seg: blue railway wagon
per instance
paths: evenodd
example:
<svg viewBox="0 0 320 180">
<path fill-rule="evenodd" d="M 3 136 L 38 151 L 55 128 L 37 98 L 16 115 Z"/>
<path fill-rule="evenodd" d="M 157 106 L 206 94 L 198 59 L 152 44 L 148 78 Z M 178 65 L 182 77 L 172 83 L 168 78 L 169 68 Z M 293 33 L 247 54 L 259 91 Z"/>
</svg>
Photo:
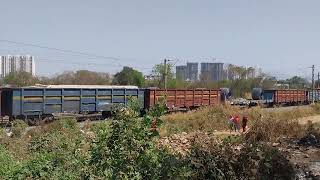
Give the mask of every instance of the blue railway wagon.
<svg viewBox="0 0 320 180">
<path fill-rule="evenodd" d="M 264 90 L 262 94 L 262 98 L 265 102 L 267 104 L 273 104 L 275 101 L 275 99 L 274 99 L 276 91 L 274 90 Z"/>
<path fill-rule="evenodd" d="M 61 86 L 50 86 L 43 88 L 37 87 L 15 88 L 11 88 L 3 89 L 2 96 L 3 114 L 13 118 L 20 117 L 25 118 L 35 116 L 51 115 L 55 113 L 73 113 L 78 114 L 100 112 L 109 112 L 113 104 L 127 104 L 128 100 L 128 97 L 136 97 L 143 108 L 144 102 L 144 89 L 140 89 L 135 86 L 65 86 Z"/>
<path fill-rule="evenodd" d="M 308 101 L 311 102 L 313 101 L 313 95 L 314 97 L 315 102 L 320 102 L 320 89 L 315 89 L 313 93 L 312 94 L 312 90 L 308 90 Z"/>
</svg>

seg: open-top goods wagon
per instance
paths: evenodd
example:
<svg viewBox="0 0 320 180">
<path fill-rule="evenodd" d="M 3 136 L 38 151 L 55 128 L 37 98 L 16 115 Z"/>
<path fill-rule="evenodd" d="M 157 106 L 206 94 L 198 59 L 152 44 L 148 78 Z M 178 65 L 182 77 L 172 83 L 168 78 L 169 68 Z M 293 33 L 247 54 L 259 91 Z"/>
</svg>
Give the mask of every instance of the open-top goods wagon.
<svg viewBox="0 0 320 180">
<path fill-rule="evenodd" d="M 313 90 L 308 90 L 308 99 L 311 103 L 314 99 L 315 102 L 320 102 L 320 89 L 314 89 L 316 90 L 311 91 Z"/>
<path fill-rule="evenodd" d="M 200 89 L 190 89 L 192 90 L 184 89 L 170 89 L 166 90 L 162 89 L 146 89 L 145 94 L 145 108 L 149 108 L 158 102 L 164 99 L 166 100 L 166 104 L 168 109 L 171 110 L 179 110 L 184 109 L 186 110 L 196 108 L 202 106 L 210 106 L 219 104 L 221 99 L 220 98 L 220 90 Z"/>
<path fill-rule="evenodd" d="M 126 104 L 129 97 L 136 97 L 143 107 L 144 101 L 144 89 L 140 89 L 135 86 L 89 86 L 85 85 L 81 86 L 77 85 L 78 86 L 49 86 L 44 88 L 38 87 L 14 88 L 6 88 L 2 89 L 2 100 L 1 102 L 2 116 L 8 116 L 13 119 L 19 118 L 28 120 L 31 124 L 45 118 L 52 118 L 53 114 L 85 114 L 100 113 L 102 117 L 107 116 L 111 109 L 112 105 L 117 104 Z"/>
<path fill-rule="evenodd" d="M 136 98 L 140 104 L 141 110 L 148 109 L 158 102 L 162 99 L 164 99 L 168 110 L 192 109 L 197 107 L 215 105 L 220 103 L 220 90 L 197 89 L 191 90 L 179 90 L 173 89 L 169 90 L 155 89 L 142 89 L 135 86 L 103 86 L 81 85 L 50 85 L 43 87 L 6 88 L 1 88 L 1 117 L 8 116 L 11 120 L 18 119 L 22 119 L 29 122 L 29 124 L 35 124 L 41 121 L 50 121 L 59 116 L 70 116 L 78 118 L 76 119 L 97 118 L 105 118 L 110 116 L 113 105 L 119 104 L 126 105 L 130 97 Z"/>
<path fill-rule="evenodd" d="M 253 103 L 254 102 L 258 102 L 263 104 L 274 105 L 280 105 L 284 104 L 285 105 L 290 105 L 305 104 L 309 103 L 308 93 L 309 92 L 305 90 L 293 89 L 283 89 L 279 90 L 275 89 L 271 90 L 263 90 L 260 88 L 254 88 L 252 92 Z"/>
</svg>

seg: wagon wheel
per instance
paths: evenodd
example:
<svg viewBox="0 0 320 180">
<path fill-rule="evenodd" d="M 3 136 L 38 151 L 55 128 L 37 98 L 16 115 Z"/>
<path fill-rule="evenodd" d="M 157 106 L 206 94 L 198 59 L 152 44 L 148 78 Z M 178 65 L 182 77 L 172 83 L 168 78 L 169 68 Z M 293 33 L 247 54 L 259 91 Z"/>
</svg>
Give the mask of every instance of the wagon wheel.
<svg viewBox="0 0 320 180">
<path fill-rule="evenodd" d="M 54 121 L 54 116 L 52 115 L 48 116 L 46 116 L 42 118 L 42 121 L 46 123 L 49 123 Z"/>
</svg>

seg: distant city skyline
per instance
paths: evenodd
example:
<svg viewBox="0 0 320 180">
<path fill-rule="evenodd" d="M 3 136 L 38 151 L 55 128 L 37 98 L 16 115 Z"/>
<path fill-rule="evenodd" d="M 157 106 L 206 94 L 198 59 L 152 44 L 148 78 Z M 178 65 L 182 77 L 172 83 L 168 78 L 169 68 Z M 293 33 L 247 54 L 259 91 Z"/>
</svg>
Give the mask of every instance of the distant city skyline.
<svg viewBox="0 0 320 180">
<path fill-rule="evenodd" d="M 26 1 L 10 0 L 3 0 L 0 9 L 1 32 L 0 37 L 0 54 L 31 54 L 37 58 L 37 74 L 49 76 L 65 71 L 85 69 L 94 71 L 114 73 L 121 70 L 123 66 L 131 66 L 146 74 L 150 73 L 153 65 L 162 62 L 164 58 L 179 59 L 178 65 L 189 62 L 216 59 L 221 62 L 245 66 L 250 66 L 262 68 L 264 72 L 283 78 L 295 75 L 310 78 L 312 74 L 310 68 L 312 64 L 316 65 L 316 74 L 320 69 L 320 53 L 318 52 L 320 39 L 319 9 L 320 1 L 314 0 L 302 1 L 298 0 L 266 1 L 253 1 L 249 0 L 237 1 L 227 0 L 223 1 L 207 0 L 202 1 L 182 0 L 173 1 L 167 0 L 159 1 L 145 0 L 129 1 L 99 0 L 95 1 L 59 0 L 53 1 L 31 0 Z M 32 44 L 64 50 L 64 51 L 29 46 L 25 44 Z M 2 40 L 12 41 L 21 43 L 11 43 Z"/>
<path fill-rule="evenodd" d="M 11 73 L 22 71 L 30 73 L 34 76 L 36 76 L 35 61 L 34 57 L 30 55 L 0 55 L 0 77 L 5 77 Z"/>
<path fill-rule="evenodd" d="M 254 78 L 260 75 L 261 73 L 259 68 L 252 67 L 250 66 L 248 67 L 238 66 L 226 63 L 220 62 L 206 62 L 200 61 L 202 62 L 191 62 L 193 63 L 187 62 L 185 65 L 181 65 L 175 66 L 176 79 L 184 81 L 189 81 L 193 82 L 198 80 L 203 81 L 211 82 L 211 81 L 234 80 L 240 78 L 239 73 L 244 74 L 240 72 L 245 70 L 245 75 L 241 75 L 241 76 L 245 76 L 242 78 Z M 239 67 L 242 71 L 236 71 Z M 200 68 L 199 66 L 200 63 Z"/>
</svg>

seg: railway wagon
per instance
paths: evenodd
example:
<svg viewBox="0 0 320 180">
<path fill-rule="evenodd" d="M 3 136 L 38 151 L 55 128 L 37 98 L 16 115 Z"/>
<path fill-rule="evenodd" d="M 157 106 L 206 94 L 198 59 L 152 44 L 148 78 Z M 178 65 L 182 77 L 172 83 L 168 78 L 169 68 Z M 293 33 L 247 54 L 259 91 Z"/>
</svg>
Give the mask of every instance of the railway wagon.
<svg viewBox="0 0 320 180">
<path fill-rule="evenodd" d="M 315 89 L 312 93 L 312 90 L 308 90 L 308 100 L 309 102 L 313 102 L 313 97 L 315 102 L 320 102 L 320 89 Z"/>
<path fill-rule="evenodd" d="M 54 86 L 40 87 L 12 88 L 6 88 L 2 89 L 1 97 L 2 97 L 1 103 L 2 107 L 2 116 L 8 116 L 12 119 L 19 118 L 26 120 L 31 124 L 35 123 L 35 121 L 39 121 L 48 118 L 52 118 L 54 113 L 87 114 L 100 113 L 102 117 L 107 116 L 111 109 L 112 105 L 117 104 L 126 104 L 128 100 L 128 97 L 137 97 L 142 107 L 144 103 L 144 89 L 140 89 L 135 86 L 108 86 L 68 85 L 52 85 Z"/>
<path fill-rule="evenodd" d="M 283 105 L 281 104 L 290 105 L 301 104 L 308 103 L 308 92 L 305 90 L 292 89 L 278 90 L 263 90 L 259 91 L 259 89 L 255 88 L 252 93 L 252 96 L 254 100 L 258 100 L 260 102 L 258 103 L 267 104 L 271 106 L 274 105 Z M 258 93 L 261 92 L 261 94 Z"/>
<path fill-rule="evenodd" d="M 275 103 L 278 104 L 287 104 L 291 105 L 298 104 L 306 103 L 308 102 L 307 91 L 303 90 L 293 89 L 288 89 L 284 90 L 275 90 Z"/>
<path fill-rule="evenodd" d="M 180 89 L 166 89 L 168 90 L 160 89 L 146 89 L 145 94 L 145 108 L 149 108 L 158 102 L 162 100 L 166 99 L 166 103 L 167 107 L 170 111 L 179 110 L 187 110 L 196 108 L 202 106 L 207 106 L 216 105 L 220 103 L 221 101 L 220 90 L 202 89 L 194 89 L 190 90 Z"/>
</svg>

